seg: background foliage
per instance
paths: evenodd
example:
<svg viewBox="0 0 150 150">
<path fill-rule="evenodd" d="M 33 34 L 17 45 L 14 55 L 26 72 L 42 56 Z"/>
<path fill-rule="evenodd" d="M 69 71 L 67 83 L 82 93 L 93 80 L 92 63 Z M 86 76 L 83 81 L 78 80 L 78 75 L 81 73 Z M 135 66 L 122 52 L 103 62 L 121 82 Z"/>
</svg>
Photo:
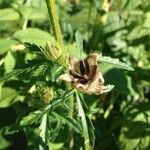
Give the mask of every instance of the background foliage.
<svg viewBox="0 0 150 150">
<path fill-rule="evenodd" d="M 41 50 L 45 46 L 46 41 L 50 41 L 53 46 L 55 42 L 51 29 L 51 23 L 49 26 L 49 19 L 45 0 L 0 0 L 0 149 L 81 149 L 91 149 L 91 147 L 96 150 L 118 149 L 125 150 L 146 150 L 150 149 L 150 70 L 150 4 L 149 0 L 112 0 L 108 3 L 102 0 L 65 0 L 57 1 L 57 5 L 62 33 L 65 45 L 66 52 L 76 57 L 81 58 L 90 53 L 96 51 L 104 56 L 100 60 L 100 68 L 104 76 L 105 84 L 112 84 L 116 87 L 110 92 L 101 96 L 87 95 L 67 88 L 64 82 L 57 81 L 57 77 L 65 71 L 64 67 L 54 61 L 46 59 Z M 50 49 L 51 54 L 57 52 L 54 47 Z M 127 71 L 132 69 L 129 65 L 133 67 L 135 71 Z M 83 50 L 82 47 L 82 36 L 83 38 Z M 72 107 L 70 101 L 74 102 Z"/>
</svg>

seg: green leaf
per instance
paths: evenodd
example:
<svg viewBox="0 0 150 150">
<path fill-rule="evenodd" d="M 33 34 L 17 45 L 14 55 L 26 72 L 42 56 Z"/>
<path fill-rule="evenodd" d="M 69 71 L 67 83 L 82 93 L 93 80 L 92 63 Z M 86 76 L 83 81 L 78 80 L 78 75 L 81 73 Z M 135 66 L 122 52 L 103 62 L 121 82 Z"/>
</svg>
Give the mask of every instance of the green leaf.
<svg viewBox="0 0 150 150">
<path fill-rule="evenodd" d="M 16 63 L 14 58 L 11 52 L 9 51 L 8 51 L 4 61 L 5 71 L 7 73 L 12 71 L 15 66 Z"/>
<path fill-rule="evenodd" d="M 138 96 L 138 91 L 136 91 L 137 89 L 136 85 L 137 86 L 136 82 L 135 84 L 133 79 L 132 81 L 132 78 L 130 76 L 126 76 L 127 78 L 128 88 L 130 92 L 130 96 L 131 95 L 135 97 Z"/>
<path fill-rule="evenodd" d="M 140 138 L 134 139 L 126 139 L 122 134 L 120 137 L 120 141 L 123 141 L 122 147 L 119 149 L 127 150 L 131 150 L 135 149 L 140 141 Z"/>
<path fill-rule="evenodd" d="M 125 10 L 130 11 L 134 9 L 142 3 L 142 1 L 140 0 L 133 0 L 131 1 L 125 0 L 123 1 L 123 5 L 122 8 L 123 6 Z"/>
<path fill-rule="evenodd" d="M 73 94 L 74 90 L 75 89 L 70 89 L 72 90 L 69 90 L 65 92 L 59 97 L 55 99 L 53 99 L 52 103 L 51 103 L 42 109 L 44 110 L 42 111 L 38 114 L 38 118 L 36 118 L 37 120 L 41 118 L 44 114 L 51 112 L 57 107 L 59 107 L 61 104 L 61 107 L 63 103 Z"/>
<path fill-rule="evenodd" d="M 0 39 L 0 55 L 1 55 L 10 50 L 11 50 L 12 46 L 17 44 L 18 42 L 17 41 L 10 38 L 5 38 L 7 39 Z"/>
<path fill-rule="evenodd" d="M 8 148 L 11 144 L 4 136 L 2 130 L 0 130 L 0 142 L 1 140 L 0 144 L 1 142 L 0 147 L 1 150 L 4 149 L 8 149 Z"/>
<path fill-rule="evenodd" d="M 63 103 L 74 93 L 74 89 L 70 89 L 72 90 L 69 90 L 65 92 L 59 97 L 55 99 L 53 99 L 52 103 L 45 107 L 44 110 L 41 115 L 43 115 L 49 111 L 51 111 L 57 107 L 61 105 L 63 104 L 61 103 Z"/>
<path fill-rule="evenodd" d="M 0 21 L 10 21 L 19 19 L 19 13 L 14 10 L 10 8 L 4 8 L 6 9 L 1 9 L 0 12 Z"/>
<path fill-rule="evenodd" d="M 149 146 L 150 138 L 147 138 L 148 134 L 149 136 L 150 122 L 150 109 L 149 111 L 150 104 L 148 103 L 142 102 L 144 103 L 131 104 L 130 102 L 130 106 L 127 101 L 122 110 L 123 110 L 123 114 L 122 125 L 119 139 L 120 143 L 120 149 L 128 150 L 132 150 L 137 148 L 141 149 L 140 146 L 144 148 L 143 149 L 147 149 Z"/>
<path fill-rule="evenodd" d="M 128 40 L 130 41 L 142 38 L 145 36 L 146 36 L 150 35 L 150 28 L 146 28 L 141 25 L 139 25 L 134 28 L 132 29 L 134 30 L 131 30 L 127 37 Z"/>
<path fill-rule="evenodd" d="M 71 128 L 75 130 L 76 132 L 81 134 L 82 132 L 81 128 L 79 124 L 75 119 L 67 117 L 68 116 L 63 116 L 61 113 L 61 115 L 55 112 L 52 112 L 52 115 L 64 124 L 66 124 Z"/>
<path fill-rule="evenodd" d="M 77 43 L 72 43 L 74 44 L 69 44 L 65 45 L 65 49 L 66 49 L 70 56 L 73 56 L 79 59 L 84 58 L 87 56 L 85 52 L 83 51 L 79 51 L 81 50 L 77 49 Z M 81 55 L 81 53 L 82 53 L 82 54 Z"/>
<path fill-rule="evenodd" d="M 14 90 L 10 88 L 3 88 L 2 91 L 2 96 L 0 100 L 0 108 L 5 108 L 10 106 L 14 103 L 18 101 L 22 101 L 21 102 L 25 99 L 24 98 L 23 96 L 19 96 L 17 92 Z"/>
<path fill-rule="evenodd" d="M 78 116 L 81 117 L 82 128 L 82 132 L 84 139 L 84 145 L 86 150 L 91 149 L 90 141 L 90 137 L 88 129 L 88 123 L 87 125 L 86 115 L 82 106 L 82 104 L 79 96 L 77 92 L 76 93 L 76 98 L 78 106 Z"/>
<path fill-rule="evenodd" d="M 47 114 L 44 114 L 42 117 L 41 123 L 39 128 L 40 130 L 40 134 L 39 135 L 41 138 L 43 144 L 44 142 L 44 147 L 42 143 L 42 146 L 40 143 L 39 147 L 39 150 L 45 150 L 46 140 L 46 135 L 47 131 L 46 133 L 47 129 L 47 120 L 48 122 L 47 117 L 48 119 Z"/>
<path fill-rule="evenodd" d="M 30 20 L 37 19 L 45 19 L 46 17 L 46 13 L 43 11 L 42 11 L 38 8 L 33 7 L 29 6 L 22 6 L 24 5 L 20 6 L 19 10 L 22 15 L 25 19 L 32 19 Z"/>
<path fill-rule="evenodd" d="M 59 102 L 61 101 L 58 102 L 55 103 L 55 102 L 51 105 L 46 106 L 44 110 L 42 111 L 44 112 L 40 111 L 36 111 L 31 113 L 27 116 L 24 117 L 20 122 L 20 126 L 26 126 L 31 125 L 35 123 L 37 123 L 37 121 L 47 113 L 48 113 L 51 108 L 58 106 L 58 104 L 63 104 Z M 5 106 L 6 108 L 7 104 L 7 103 L 11 102 L 10 105 L 12 102 L 11 100 L 15 98 L 15 96 L 16 98 L 18 94 L 16 93 L 17 92 L 9 88 L 5 88 L 3 89 L 4 93 L 2 92 L 2 99 L 0 101 L 0 106 L 3 107 Z M 68 125 L 69 125 L 69 122 L 71 122 L 70 124 L 72 124 L 72 126 L 76 126 L 75 125 L 77 126 L 76 129 L 76 131 L 80 132 L 79 131 L 81 130 L 77 129 L 77 128 L 78 127 L 80 126 L 76 125 L 78 124 L 71 121 L 67 118 L 66 119 L 64 118 L 63 120 L 65 119 L 67 121 Z M 61 99 L 62 101 L 62 96 L 63 97 L 65 98 L 63 100 L 69 98 L 70 95 L 72 91 L 70 91 L 68 92 L 70 93 L 66 92 L 62 95 Z M 3 93 L 5 96 L 4 98 Z M 53 115 L 55 115 L 54 113 Z M 60 117 L 61 119 L 61 116 Z"/>
<path fill-rule="evenodd" d="M 127 64 L 119 61 L 119 59 L 109 57 L 105 56 L 104 57 L 100 57 L 99 62 L 103 63 L 112 64 L 110 65 L 115 65 L 115 67 L 116 67 L 130 71 L 134 71 L 134 69 Z"/>
<path fill-rule="evenodd" d="M 29 67 L 21 69 L 14 69 L 14 70 L 10 72 L 5 74 L 4 77 L 0 78 L 0 82 L 5 81 L 11 78 L 11 77 L 19 75 L 25 72 L 29 72 L 33 70 L 33 69 L 37 67 L 35 66 L 31 67 Z"/>
<path fill-rule="evenodd" d="M 27 42 L 33 44 L 35 44 L 39 46 L 43 46 L 45 48 L 47 40 L 48 41 L 53 41 L 54 39 L 46 32 L 36 28 L 28 28 L 25 30 L 19 30 L 15 33 L 14 34 L 12 37 L 15 39 L 16 39 L 23 43 Z"/>
<path fill-rule="evenodd" d="M 50 149 L 54 150 L 58 150 L 63 149 L 64 143 L 51 143 L 50 141 L 48 145 L 49 149 L 50 150 Z"/>
<path fill-rule="evenodd" d="M 67 19 L 70 19 L 68 20 L 71 24 L 71 27 L 76 30 L 78 30 L 82 32 L 85 32 L 83 31 L 88 30 L 89 24 L 89 23 L 93 23 L 93 18 L 97 17 L 96 16 L 96 9 L 92 8 L 90 10 L 90 16 L 89 14 L 89 10 L 87 8 L 83 8 L 85 9 L 82 9 Z"/>
<path fill-rule="evenodd" d="M 59 120 L 54 119 L 57 121 L 58 122 L 54 122 L 56 123 L 55 127 L 51 128 L 53 127 L 49 127 L 50 135 L 51 133 L 50 138 L 51 143 L 52 142 L 56 141 L 55 140 L 59 135 L 60 130 L 63 128 L 63 123 Z M 50 115 L 49 117 L 50 117 L 49 119 L 51 120 L 51 118 L 51 116 L 54 120 L 53 116 Z M 50 126 L 52 126 L 52 124 L 54 123 L 50 122 Z"/>
<path fill-rule="evenodd" d="M 143 25 L 145 28 L 150 28 L 150 23 L 149 25 L 150 19 L 150 12 L 147 12 L 145 15 L 146 18 Z"/>
<path fill-rule="evenodd" d="M 94 131 L 95 129 L 92 123 L 92 120 L 88 117 L 87 116 L 87 121 L 89 134 L 90 138 L 90 144 L 92 148 L 93 149 L 94 149 L 95 141 L 95 135 Z"/>
<path fill-rule="evenodd" d="M 27 116 L 23 117 L 21 121 L 20 122 L 20 126 L 28 126 L 33 124 L 38 121 L 36 120 L 40 117 L 38 116 L 42 113 L 40 111 L 36 111 L 31 113 Z"/>
<path fill-rule="evenodd" d="M 125 71 L 120 69 L 115 68 L 108 70 L 105 74 L 105 81 L 110 84 L 115 85 L 115 89 L 113 89 L 121 93 L 126 93 L 126 94 L 130 92 L 128 88 L 128 84 L 127 77 L 125 75 Z"/>
<path fill-rule="evenodd" d="M 146 136 L 140 139 L 139 148 L 139 149 L 144 150 L 149 149 L 150 148 L 150 144 L 148 143 L 150 143 L 150 139 L 149 135 L 147 136 Z"/>
</svg>

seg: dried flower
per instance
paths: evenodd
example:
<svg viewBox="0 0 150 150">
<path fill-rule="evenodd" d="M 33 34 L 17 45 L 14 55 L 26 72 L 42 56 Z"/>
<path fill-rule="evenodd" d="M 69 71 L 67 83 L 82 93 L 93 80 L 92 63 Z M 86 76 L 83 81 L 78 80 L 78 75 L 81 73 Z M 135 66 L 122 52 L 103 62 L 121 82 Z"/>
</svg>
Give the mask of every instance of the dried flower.
<svg viewBox="0 0 150 150">
<path fill-rule="evenodd" d="M 101 72 L 100 73 L 97 61 L 99 57 L 99 55 L 95 53 L 91 54 L 90 54 L 87 58 L 83 60 L 79 60 L 75 58 L 71 57 L 69 57 L 69 73 L 61 75 L 59 78 L 60 80 L 64 80 L 72 83 L 73 87 L 85 93 L 89 94 L 93 94 L 100 95 L 100 94 L 108 92 L 107 86 L 103 85 L 104 83 L 104 79 Z"/>
</svg>

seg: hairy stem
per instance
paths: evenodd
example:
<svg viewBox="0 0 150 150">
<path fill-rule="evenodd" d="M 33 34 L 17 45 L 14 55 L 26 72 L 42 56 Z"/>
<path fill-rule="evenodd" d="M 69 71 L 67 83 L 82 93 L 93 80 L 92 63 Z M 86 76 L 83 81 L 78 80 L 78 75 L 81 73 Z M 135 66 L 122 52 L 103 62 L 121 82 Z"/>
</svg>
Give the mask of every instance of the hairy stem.
<svg viewBox="0 0 150 150">
<path fill-rule="evenodd" d="M 46 2 L 48 10 L 49 15 L 52 28 L 52 30 L 54 34 L 55 38 L 62 50 L 63 50 L 64 45 L 63 47 L 63 41 L 61 32 L 59 23 L 58 14 L 56 8 L 55 0 L 46 0 Z"/>
</svg>

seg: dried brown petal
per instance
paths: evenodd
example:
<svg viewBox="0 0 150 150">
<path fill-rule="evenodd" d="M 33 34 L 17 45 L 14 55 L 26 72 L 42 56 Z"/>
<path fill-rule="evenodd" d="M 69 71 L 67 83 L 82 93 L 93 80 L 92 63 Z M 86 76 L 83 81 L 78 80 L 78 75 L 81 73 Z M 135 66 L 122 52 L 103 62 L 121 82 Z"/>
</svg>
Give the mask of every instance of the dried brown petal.
<svg viewBox="0 0 150 150">
<path fill-rule="evenodd" d="M 63 80 L 69 82 L 71 82 L 72 81 L 69 74 L 63 74 L 57 79 L 59 80 Z"/>
<path fill-rule="evenodd" d="M 79 60 L 73 57 L 70 57 L 69 55 L 69 70 L 71 70 L 75 68 L 76 68 L 76 66 Z"/>
<path fill-rule="evenodd" d="M 104 79 L 101 72 L 100 73 L 97 61 L 99 57 L 99 55 L 95 53 L 90 55 L 85 59 L 83 60 L 79 60 L 75 58 L 71 57 L 69 57 L 69 73 L 67 74 L 62 75 L 58 78 L 61 80 L 64 80 L 72 83 L 73 87 L 85 93 L 90 94 L 95 94 L 97 95 L 108 92 L 107 91 L 107 86 L 104 86 Z"/>
</svg>

